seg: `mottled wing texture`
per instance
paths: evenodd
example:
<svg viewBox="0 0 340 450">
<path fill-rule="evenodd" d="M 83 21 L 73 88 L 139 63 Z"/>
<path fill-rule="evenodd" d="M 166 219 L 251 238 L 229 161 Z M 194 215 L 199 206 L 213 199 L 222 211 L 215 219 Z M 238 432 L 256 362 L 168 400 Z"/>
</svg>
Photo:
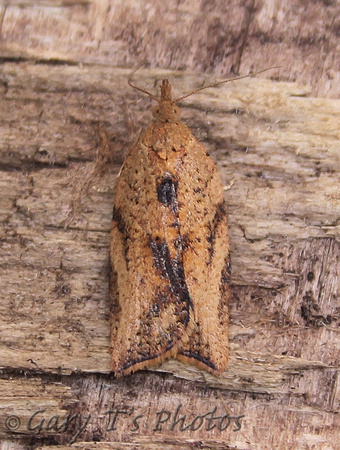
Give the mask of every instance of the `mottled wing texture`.
<svg viewBox="0 0 340 450">
<path fill-rule="evenodd" d="M 171 357 L 190 362 L 215 374 L 221 373 L 226 366 L 228 358 L 228 314 L 230 265 L 229 260 L 229 247 L 223 187 L 215 164 L 202 144 L 197 141 L 183 123 L 160 123 L 155 121 L 141 136 L 126 158 L 116 185 L 110 249 L 111 339 L 113 370 L 117 376 L 122 375 L 157 364 Z"/>
</svg>

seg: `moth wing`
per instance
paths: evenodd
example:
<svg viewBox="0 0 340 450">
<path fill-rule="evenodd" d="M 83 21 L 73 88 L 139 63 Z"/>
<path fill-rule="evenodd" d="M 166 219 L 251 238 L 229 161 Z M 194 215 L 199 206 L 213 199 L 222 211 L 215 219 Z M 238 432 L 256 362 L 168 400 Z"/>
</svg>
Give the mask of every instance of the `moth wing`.
<svg viewBox="0 0 340 450">
<path fill-rule="evenodd" d="M 223 185 L 215 163 L 202 144 L 192 137 L 187 150 L 185 162 L 181 179 L 190 181 L 190 186 L 179 184 L 178 189 L 178 202 L 186 206 L 180 212 L 181 232 L 185 245 L 183 260 L 186 281 L 193 304 L 192 325 L 188 343 L 183 342 L 178 353 L 178 359 L 192 363 L 213 373 L 218 374 L 225 369 L 228 359 L 228 324 L 229 320 L 228 309 L 230 294 L 230 262 L 228 232 Z"/>
<path fill-rule="evenodd" d="M 116 375 L 124 375 L 160 362 L 177 353 L 177 347 L 180 341 L 188 339 L 187 332 L 191 309 L 189 292 L 183 278 L 183 255 L 176 246 L 176 237 L 178 233 L 176 226 L 178 219 L 176 211 L 163 204 L 160 199 L 159 183 L 164 183 L 161 187 L 166 201 L 167 189 L 174 189 L 173 184 L 162 181 L 166 172 L 166 165 L 156 153 L 143 144 L 143 136 L 132 149 L 126 159 L 116 185 L 114 214 L 112 223 L 110 257 L 111 329 L 112 366 Z M 147 128 L 145 135 L 151 132 Z"/>
</svg>

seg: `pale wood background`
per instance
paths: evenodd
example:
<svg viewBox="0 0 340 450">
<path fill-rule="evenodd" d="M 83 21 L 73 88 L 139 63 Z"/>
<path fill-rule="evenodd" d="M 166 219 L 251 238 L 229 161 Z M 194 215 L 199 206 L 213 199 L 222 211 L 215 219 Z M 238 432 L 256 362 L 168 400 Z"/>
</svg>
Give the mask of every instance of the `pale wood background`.
<svg viewBox="0 0 340 450">
<path fill-rule="evenodd" d="M 61 448 L 74 439 L 78 448 L 117 448 L 255 448 L 328 449 L 337 447 L 339 432 L 340 379 L 339 372 L 340 340 L 339 265 L 340 261 L 340 153 L 339 50 L 340 8 L 338 2 L 237 1 L 49 1 L 9 1 L 1 3 L 0 132 L 1 301 L 0 306 L 0 434 L 3 448 Z M 204 91 L 181 102 L 183 120 L 216 158 L 226 188 L 232 252 L 231 357 L 228 369 L 219 379 L 171 360 L 156 371 L 140 372 L 117 382 L 110 373 L 108 349 L 108 246 L 114 182 L 125 154 L 138 135 L 139 129 L 150 121 L 152 101 L 127 86 L 128 73 L 144 58 L 152 65 L 134 76 L 139 85 L 157 93 L 156 81 L 168 75 L 178 96 L 222 77 L 280 64 L 282 69 Z M 235 421 L 226 430 L 180 429 L 180 423 L 171 429 L 171 419 L 155 432 L 157 413 L 165 409 L 173 414 L 181 404 L 180 415 L 187 415 L 185 424 L 217 407 L 216 415 L 240 416 L 241 429 L 235 432 Z M 77 435 L 79 424 L 61 426 L 67 414 L 91 415 L 86 429 Z M 114 430 L 108 430 L 110 409 L 123 410 Z M 41 410 L 32 423 L 33 428 L 44 418 L 41 428 L 28 429 L 28 419 Z M 140 415 L 140 430 L 134 431 L 133 419 Z M 11 414 L 21 419 L 17 429 L 15 419 L 5 422 Z M 60 430 L 54 425 L 58 414 Z"/>
</svg>

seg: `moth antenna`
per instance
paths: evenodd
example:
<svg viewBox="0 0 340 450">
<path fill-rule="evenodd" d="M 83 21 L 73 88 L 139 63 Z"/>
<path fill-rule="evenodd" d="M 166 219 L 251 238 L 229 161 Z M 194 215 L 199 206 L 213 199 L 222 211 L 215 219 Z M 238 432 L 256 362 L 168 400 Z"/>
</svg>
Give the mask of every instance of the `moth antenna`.
<svg viewBox="0 0 340 450">
<path fill-rule="evenodd" d="M 269 70 L 280 68 L 282 66 L 272 66 L 259 71 L 250 73 L 247 75 L 240 76 L 229 79 L 227 79 L 214 83 L 208 85 L 201 88 L 195 90 L 173 101 L 176 103 L 198 92 L 208 88 L 215 87 L 221 84 L 246 78 L 253 76 L 255 76 Z"/>
<path fill-rule="evenodd" d="M 146 94 L 159 103 L 160 103 L 160 100 L 152 94 L 149 92 L 133 84 L 132 83 L 131 81 L 134 74 L 139 70 L 141 66 L 145 65 L 145 61 L 143 60 L 131 74 L 128 79 L 128 85 L 133 88 Z"/>
</svg>

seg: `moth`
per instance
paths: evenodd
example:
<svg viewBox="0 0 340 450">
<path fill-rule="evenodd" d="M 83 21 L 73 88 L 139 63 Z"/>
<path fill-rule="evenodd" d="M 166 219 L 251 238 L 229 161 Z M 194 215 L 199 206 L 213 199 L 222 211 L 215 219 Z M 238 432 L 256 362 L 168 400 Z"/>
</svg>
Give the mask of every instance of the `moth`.
<svg viewBox="0 0 340 450">
<path fill-rule="evenodd" d="M 115 187 L 110 249 L 110 319 L 112 368 L 116 376 L 126 375 L 138 370 L 157 365 L 170 358 L 193 364 L 215 375 L 222 374 L 228 362 L 228 306 L 230 295 L 230 258 L 225 198 L 221 178 L 215 163 L 205 148 L 181 121 L 177 102 L 191 94 L 172 101 L 171 86 L 168 80 L 163 79 L 160 99 L 128 82 L 133 87 L 151 96 L 158 104 L 153 110 L 153 123 L 143 131 L 125 159 Z"/>
</svg>

